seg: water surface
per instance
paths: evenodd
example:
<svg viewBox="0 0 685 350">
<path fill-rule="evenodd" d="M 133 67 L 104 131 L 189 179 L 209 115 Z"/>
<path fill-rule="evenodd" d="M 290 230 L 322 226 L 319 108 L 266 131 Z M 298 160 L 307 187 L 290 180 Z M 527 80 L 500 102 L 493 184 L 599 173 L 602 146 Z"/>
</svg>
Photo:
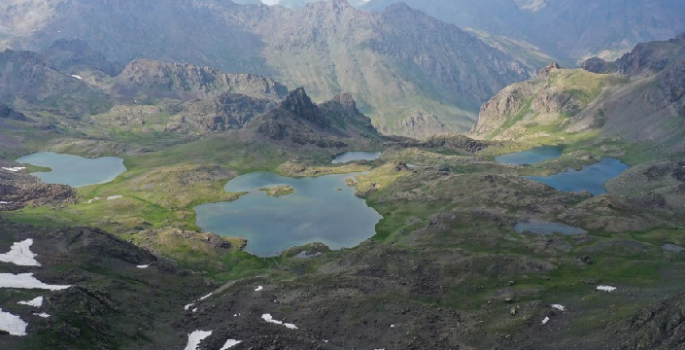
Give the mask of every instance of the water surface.
<svg viewBox="0 0 685 350">
<path fill-rule="evenodd" d="M 116 157 L 105 157 L 90 159 L 72 155 L 49 152 L 40 152 L 19 158 L 16 162 L 30 164 L 35 166 L 48 167 L 53 170 L 49 172 L 36 172 L 31 174 L 38 177 L 44 182 L 51 184 L 64 184 L 73 187 L 80 187 L 95 184 L 100 184 L 109 182 L 113 180 L 118 176 L 126 171 L 126 167 L 123 164 L 123 159 Z"/>
<path fill-rule="evenodd" d="M 260 257 L 275 256 L 290 248 L 320 241 L 332 249 L 355 246 L 375 234 L 375 226 L 382 217 L 374 210 L 366 205 L 364 200 L 355 196 L 355 189 L 346 185 L 345 179 L 353 176 L 349 174 L 304 178 L 290 178 L 267 172 L 256 172 L 233 179 L 226 184 L 225 190 L 229 192 L 250 192 L 236 201 L 207 204 L 196 207 L 197 223 L 203 230 L 227 236 L 247 238 L 248 242 L 245 250 Z M 294 194 L 278 197 L 272 197 L 257 189 L 287 184 L 295 189 Z"/>
<path fill-rule="evenodd" d="M 347 152 L 340 154 L 335 157 L 332 162 L 334 164 L 343 163 L 347 163 L 353 161 L 360 160 L 364 160 L 371 161 L 379 158 L 381 154 L 380 152 Z"/>
<path fill-rule="evenodd" d="M 579 172 L 571 168 L 557 174 L 548 176 L 524 176 L 524 178 L 546 184 L 562 191 L 573 192 L 588 191 L 594 195 L 606 193 L 604 185 L 607 181 L 619 175 L 630 167 L 617 159 L 611 158 L 605 158 L 600 162 L 595 164 L 584 166 Z"/>
<path fill-rule="evenodd" d="M 561 147 L 551 146 L 544 146 L 531 149 L 526 151 L 513 153 L 499 156 L 495 158 L 496 162 L 506 164 L 522 165 L 527 164 L 535 164 L 540 163 L 546 160 L 558 158 L 562 153 Z"/>
</svg>

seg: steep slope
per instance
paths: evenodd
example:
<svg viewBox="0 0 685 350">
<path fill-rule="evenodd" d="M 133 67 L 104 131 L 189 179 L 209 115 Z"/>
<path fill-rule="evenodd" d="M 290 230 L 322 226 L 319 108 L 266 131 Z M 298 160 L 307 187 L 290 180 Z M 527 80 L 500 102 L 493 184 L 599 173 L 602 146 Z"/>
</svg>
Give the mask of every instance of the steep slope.
<svg viewBox="0 0 685 350">
<path fill-rule="evenodd" d="M 1 33 L 4 44 L 13 47 L 39 50 L 49 46 L 56 40 L 78 38 L 111 60 L 125 62 L 139 57 L 215 67 L 228 72 L 253 73 L 271 77 L 289 86 L 304 86 L 316 101 L 326 101 L 343 92 L 351 93 L 363 112 L 371 117 L 382 132 L 422 136 L 448 131 L 465 130 L 474 124 L 478 106 L 504 86 L 530 77 L 523 65 L 510 56 L 492 48 L 453 26 L 436 20 L 402 5 L 393 6 L 383 13 L 369 13 L 356 9 L 344 0 L 317 2 L 294 11 L 280 6 L 242 5 L 214 0 L 171 0 L 151 2 L 138 0 L 123 2 L 49 0 L 49 7 L 42 7 L 28 0 L 16 0 L 11 10 L 6 6 L 7 23 L 18 23 L 21 17 L 32 12 L 36 19 L 23 27 L 21 36 L 9 29 Z"/>
<path fill-rule="evenodd" d="M 478 123 L 472 130 L 472 135 L 492 139 L 501 139 L 556 142 L 600 135 L 615 138 L 621 142 L 638 143 L 655 151 L 659 150 L 660 157 L 683 154 L 685 143 L 682 137 L 685 133 L 685 122 L 682 117 L 685 113 L 685 86 L 682 78 L 685 73 L 685 40 L 680 37 L 666 42 L 652 42 L 639 45 L 632 51 L 613 63 L 603 63 L 595 59 L 586 65 L 605 71 L 609 67 L 616 73 L 598 74 L 579 69 L 573 70 L 551 67 L 535 79 L 507 87 L 482 107 Z"/>
<path fill-rule="evenodd" d="M 269 142 L 276 142 L 286 145 L 294 145 L 298 147 L 312 145 L 321 148 L 346 148 L 353 139 L 361 142 L 379 138 L 378 133 L 371 124 L 370 120 L 358 111 L 355 102 L 349 94 L 344 94 L 337 96 L 332 100 L 319 105 L 313 103 L 302 87 L 290 92 L 277 108 L 253 119 L 241 131 L 241 137 L 251 140 L 265 140 Z"/>
<path fill-rule="evenodd" d="M 612 0 L 599 2 L 591 0 L 485 0 L 480 1 L 458 0 L 405 0 L 407 4 L 437 18 L 463 27 L 470 28 L 529 42 L 540 48 L 546 53 L 559 58 L 566 62 L 573 63 L 593 55 L 600 55 L 605 58 L 615 58 L 629 50 L 637 43 L 653 40 L 665 40 L 685 31 L 685 23 L 681 20 L 685 15 L 685 5 L 682 1 L 672 0 L 647 1 L 637 0 Z M 371 0 L 364 8 L 379 11 L 401 0 Z"/>
</svg>

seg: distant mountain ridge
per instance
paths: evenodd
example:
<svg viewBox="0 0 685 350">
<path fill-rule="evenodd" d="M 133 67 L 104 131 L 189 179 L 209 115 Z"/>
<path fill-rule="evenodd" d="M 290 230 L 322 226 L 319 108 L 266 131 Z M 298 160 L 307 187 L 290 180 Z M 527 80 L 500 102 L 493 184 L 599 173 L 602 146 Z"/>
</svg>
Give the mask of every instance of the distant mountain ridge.
<svg viewBox="0 0 685 350">
<path fill-rule="evenodd" d="M 544 52 L 572 64 L 590 56 L 599 55 L 604 58 L 612 59 L 629 50 L 637 43 L 656 40 L 665 40 L 685 31 L 685 3 L 677 0 L 657 0 L 653 1 L 633 0 L 482 0 L 478 1 L 462 0 L 371 0 L 362 8 L 377 11 L 381 11 L 390 5 L 402 1 L 415 8 L 444 21 L 452 23 L 464 28 L 470 28 L 529 42 L 540 48 Z"/>
<path fill-rule="evenodd" d="M 304 86 L 315 101 L 326 101 L 343 92 L 350 92 L 362 111 L 373 119 L 375 125 L 384 132 L 418 136 L 468 129 L 475 121 L 478 106 L 504 86 L 530 77 L 530 69 L 511 56 L 490 47 L 454 26 L 441 22 L 403 5 L 396 5 L 381 13 L 369 13 L 355 8 L 343 0 L 312 3 L 295 11 L 280 6 L 242 5 L 216 0 L 181 0 L 112 2 L 103 0 L 48 0 L 48 7 L 31 0 L 14 0 L 0 6 L 4 23 L 18 23 L 30 10 L 33 17 L 19 28 L 0 27 L 1 46 L 42 51 L 60 40 L 78 38 L 112 61 L 128 62 L 134 59 L 150 58 L 166 62 L 187 62 L 194 65 L 211 67 L 234 73 L 252 73 L 272 78 L 290 87 Z"/>
</svg>

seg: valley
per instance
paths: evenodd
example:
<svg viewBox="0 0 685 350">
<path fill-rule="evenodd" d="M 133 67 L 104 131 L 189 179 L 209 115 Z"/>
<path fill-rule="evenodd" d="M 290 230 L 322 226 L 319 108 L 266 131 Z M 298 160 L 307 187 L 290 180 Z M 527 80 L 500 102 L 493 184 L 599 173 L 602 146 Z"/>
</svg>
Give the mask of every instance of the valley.
<svg viewBox="0 0 685 350">
<path fill-rule="evenodd" d="M 0 349 L 505 349 L 679 349 L 685 339 L 683 280 L 685 276 L 685 150 L 682 137 L 684 37 L 641 43 L 616 60 L 588 59 L 581 68 L 531 67 L 458 29 L 400 4 L 375 15 L 340 0 L 307 5 L 300 9 L 208 1 L 174 1 L 168 9 L 158 3 L 59 1 L 40 7 L 16 0 L 50 15 L 33 17 L 3 44 L 13 47 L 0 55 Z M 191 49 L 181 48 L 174 37 L 146 48 L 145 36 L 170 35 L 169 24 L 137 20 L 155 11 L 188 13 L 189 38 L 197 30 L 210 32 L 187 42 Z M 100 28 L 132 11 L 130 25 L 108 31 L 108 39 L 55 40 Z M 63 27 L 65 34 L 55 34 L 56 20 L 88 13 L 84 26 Z M 132 44 L 118 47 L 124 36 L 141 28 L 147 29 Z M 517 2 L 518 6 L 536 12 L 545 2 Z M 262 39 L 240 41 L 247 29 Z M 0 16 L 11 17 L 26 9 L 15 7 Z M 31 23 L 41 23 L 43 32 L 30 30 Z M 194 50 L 203 57 L 181 55 Z M 223 40 L 231 44 L 207 47 Z"/>
</svg>

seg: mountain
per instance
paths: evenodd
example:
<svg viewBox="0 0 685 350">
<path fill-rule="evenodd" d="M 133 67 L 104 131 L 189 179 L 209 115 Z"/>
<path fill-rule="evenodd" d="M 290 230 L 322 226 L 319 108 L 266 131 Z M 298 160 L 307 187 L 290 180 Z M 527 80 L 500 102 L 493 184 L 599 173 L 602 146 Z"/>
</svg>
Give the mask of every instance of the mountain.
<svg viewBox="0 0 685 350">
<path fill-rule="evenodd" d="M 30 0 L 15 0 L 4 4 L 3 23 L 18 24 L 0 28 L 1 46 L 42 51 L 60 39 L 81 40 L 111 61 L 129 62 L 135 59 L 150 58 L 165 62 L 186 62 L 194 65 L 214 67 L 226 72 L 259 74 L 281 82 L 290 87 L 303 86 L 316 102 L 326 101 L 341 93 L 351 93 L 362 112 L 369 115 L 381 132 L 420 136 L 467 129 L 475 122 L 478 107 L 502 87 L 531 76 L 525 65 L 507 54 L 493 48 L 453 25 L 442 22 L 403 5 L 392 6 L 382 13 L 369 13 L 355 8 L 343 0 L 316 2 L 295 10 L 278 6 L 242 5 L 216 0 L 169 0 L 152 2 L 139 0 L 121 2 L 73 0 L 49 0 L 47 7 Z M 31 21 L 22 21 L 30 13 Z"/>
<path fill-rule="evenodd" d="M 478 123 L 471 131 L 473 135 L 489 139 L 528 141 L 562 142 L 566 139 L 575 139 L 600 136 L 614 138 L 630 144 L 647 144 L 661 155 L 674 156 L 683 152 L 685 129 L 685 121 L 681 118 L 685 113 L 685 84 L 682 78 L 685 73 L 685 35 L 671 40 L 652 42 L 637 45 L 633 50 L 614 62 L 605 62 L 595 58 L 583 64 L 602 73 L 595 73 L 581 69 L 564 69 L 553 65 L 544 70 L 535 78 L 529 81 L 512 85 L 504 89 L 482 107 Z"/>
<path fill-rule="evenodd" d="M 217 69 L 186 64 L 166 63 L 148 59 L 141 59 L 130 62 L 119 75 L 114 78 L 111 90 L 118 94 L 144 99 L 149 98 L 171 98 L 183 100 L 203 99 L 215 97 L 228 93 L 239 93 L 255 97 L 277 99 L 282 98 L 287 91 L 286 87 L 271 79 L 251 74 L 230 74 L 222 72 Z"/>
<path fill-rule="evenodd" d="M 566 64 L 574 64 L 590 56 L 599 55 L 605 58 L 615 58 L 628 51 L 637 43 L 671 38 L 685 30 L 685 23 L 681 20 L 685 15 L 685 3 L 677 0 L 659 0 L 655 1 L 633 0 L 611 0 L 598 2 L 591 0 L 484 0 L 480 1 L 460 0 L 403 0 L 410 6 L 449 23 L 487 33 L 486 37 L 490 35 L 496 35 L 515 40 L 523 41 L 531 44 L 547 54 L 560 59 Z M 371 10 L 380 11 L 401 0 L 372 0 L 362 7 Z"/>
<path fill-rule="evenodd" d="M 345 148 L 354 139 L 374 138 L 378 139 L 379 135 L 371 123 L 370 119 L 359 112 L 350 94 L 342 94 L 335 97 L 331 100 L 319 105 L 314 104 L 303 88 L 299 88 L 290 92 L 278 107 L 260 116 L 254 118 L 247 123 L 241 133 L 246 138 L 252 140 L 263 138 L 284 144 L 302 146 L 312 145 L 323 148 Z"/>
</svg>

